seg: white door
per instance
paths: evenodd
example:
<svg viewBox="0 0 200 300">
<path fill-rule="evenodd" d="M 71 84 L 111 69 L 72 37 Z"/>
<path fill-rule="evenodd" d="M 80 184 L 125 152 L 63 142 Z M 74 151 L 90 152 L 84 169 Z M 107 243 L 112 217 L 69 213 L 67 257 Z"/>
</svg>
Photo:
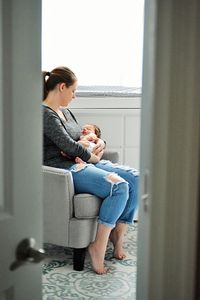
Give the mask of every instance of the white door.
<svg viewBox="0 0 200 300">
<path fill-rule="evenodd" d="M 40 0 L 20 0 L 16 1 L 6 0 L 0 0 L 0 7 L 0 123 L 0 246 L 0 300 L 35 300 L 42 299 L 41 292 L 41 264 L 29 263 L 23 264 L 18 262 L 12 266 L 17 268 L 11 271 L 10 266 L 16 259 L 16 250 L 21 241 L 27 238 L 32 238 L 36 241 L 32 248 L 39 249 L 42 245 L 42 193 L 41 182 L 42 142 L 41 136 L 42 132 L 41 111 L 41 71 L 40 60 L 41 44 L 40 40 L 41 32 L 41 5 Z M 37 252 L 29 250 L 23 256 L 37 256 Z"/>
</svg>

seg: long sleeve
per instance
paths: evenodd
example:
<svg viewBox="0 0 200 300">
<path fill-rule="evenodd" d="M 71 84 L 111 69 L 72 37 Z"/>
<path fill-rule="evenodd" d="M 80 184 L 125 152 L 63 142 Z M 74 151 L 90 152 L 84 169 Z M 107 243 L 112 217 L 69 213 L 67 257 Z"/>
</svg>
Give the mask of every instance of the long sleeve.
<svg viewBox="0 0 200 300">
<path fill-rule="evenodd" d="M 82 160 L 87 161 L 91 155 L 89 151 L 84 148 L 81 144 L 77 142 L 80 136 L 80 127 L 71 114 L 67 111 L 65 111 L 66 121 L 60 119 L 60 118 L 54 111 L 49 108 L 44 106 L 43 109 L 43 123 L 44 145 L 44 160 L 48 160 L 48 159 L 57 161 L 60 159 L 62 163 L 64 160 L 73 161 L 76 156 L 79 156 Z M 68 158 L 62 156 L 61 151 L 67 154 Z"/>
</svg>

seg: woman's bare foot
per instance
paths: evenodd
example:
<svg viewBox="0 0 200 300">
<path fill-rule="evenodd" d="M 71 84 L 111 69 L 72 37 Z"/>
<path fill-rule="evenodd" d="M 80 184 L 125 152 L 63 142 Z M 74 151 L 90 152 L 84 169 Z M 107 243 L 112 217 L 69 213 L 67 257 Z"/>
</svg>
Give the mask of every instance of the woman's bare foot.
<svg viewBox="0 0 200 300">
<path fill-rule="evenodd" d="M 114 257 L 117 259 L 122 260 L 126 258 L 126 253 L 125 255 L 124 250 L 122 244 L 123 243 L 117 242 L 114 246 L 113 258 Z"/>
<path fill-rule="evenodd" d="M 118 232 L 116 228 L 111 231 L 110 236 L 109 238 L 112 243 L 113 243 L 114 249 L 113 253 L 113 257 L 117 259 L 122 260 L 125 258 L 126 258 L 126 254 L 124 253 L 123 244 L 123 235 L 120 234 L 120 232 Z"/>
<path fill-rule="evenodd" d="M 88 248 L 88 251 L 90 255 L 93 268 L 93 269 L 96 273 L 100 275 L 105 274 L 109 271 L 108 270 L 104 265 L 104 253 L 101 252 L 98 247 L 96 247 L 94 243 L 91 243 Z"/>
</svg>

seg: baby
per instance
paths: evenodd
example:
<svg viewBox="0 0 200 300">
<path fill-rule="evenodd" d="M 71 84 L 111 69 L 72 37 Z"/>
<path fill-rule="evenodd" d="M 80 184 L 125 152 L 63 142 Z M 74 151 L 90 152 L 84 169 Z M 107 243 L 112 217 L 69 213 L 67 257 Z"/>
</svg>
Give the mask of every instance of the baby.
<svg viewBox="0 0 200 300">
<path fill-rule="evenodd" d="M 100 128 L 96 125 L 92 124 L 85 124 L 82 128 L 81 132 L 82 134 L 78 143 L 82 144 L 82 146 L 91 152 L 94 148 L 98 140 L 101 136 L 101 132 Z M 75 158 L 75 162 L 80 163 L 84 163 L 81 158 L 77 157 Z M 67 157 L 67 154 L 62 151 L 61 150 L 61 154 L 66 157 Z"/>
<path fill-rule="evenodd" d="M 96 125 L 92 124 L 87 124 L 82 127 L 82 135 L 80 136 L 80 140 L 78 142 L 80 143 L 91 152 L 94 148 L 98 140 L 101 136 L 101 132 L 100 128 Z"/>
<path fill-rule="evenodd" d="M 80 140 L 78 141 L 80 144 L 91 152 L 94 148 L 98 140 L 101 136 L 101 131 L 99 127 L 97 125 L 93 124 L 87 124 L 83 126 L 81 131 L 82 135 L 80 136 Z M 75 159 L 76 164 L 77 163 L 85 163 L 81 158 L 77 157 Z"/>
</svg>

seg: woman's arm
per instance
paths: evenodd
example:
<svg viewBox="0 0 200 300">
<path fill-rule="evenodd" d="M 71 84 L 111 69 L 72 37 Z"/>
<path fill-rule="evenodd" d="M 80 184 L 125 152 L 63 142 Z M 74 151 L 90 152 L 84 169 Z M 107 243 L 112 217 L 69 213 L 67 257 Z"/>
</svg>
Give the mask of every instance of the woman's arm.
<svg viewBox="0 0 200 300">
<path fill-rule="evenodd" d="M 90 163 L 95 163 L 99 162 L 100 158 L 97 156 L 92 154 L 90 159 L 87 161 Z M 87 163 L 83 161 L 80 157 L 76 157 L 75 160 L 76 163 L 83 163 L 81 164 L 85 163 Z"/>
<path fill-rule="evenodd" d="M 86 149 L 79 143 L 74 140 L 67 131 L 60 119 L 55 112 L 46 109 L 44 110 L 43 121 L 43 129 L 44 133 L 59 149 L 65 153 L 70 157 L 73 159 L 78 156 L 85 161 L 89 160 L 91 156 L 90 152 Z M 77 123 L 73 124 L 73 121 L 71 121 L 72 128 L 77 126 Z"/>
<path fill-rule="evenodd" d="M 103 152 L 101 156 L 101 157 L 96 155 L 92 153 L 91 152 L 91 157 L 90 158 L 87 162 L 91 163 L 95 163 L 99 162 L 103 154 Z"/>
</svg>

